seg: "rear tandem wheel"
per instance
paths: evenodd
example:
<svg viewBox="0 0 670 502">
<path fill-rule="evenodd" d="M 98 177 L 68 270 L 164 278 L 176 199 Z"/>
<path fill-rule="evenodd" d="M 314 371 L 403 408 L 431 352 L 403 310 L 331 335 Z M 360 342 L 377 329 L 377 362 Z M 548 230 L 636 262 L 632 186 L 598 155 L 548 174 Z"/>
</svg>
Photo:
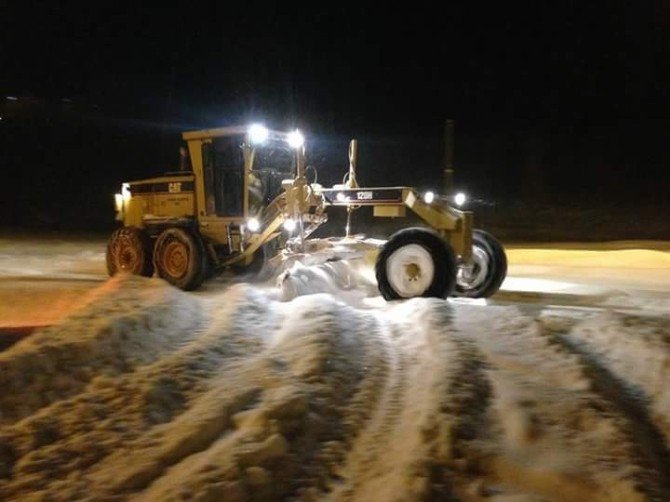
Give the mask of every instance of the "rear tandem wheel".
<svg viewBox="0 0 670 502">
<path fill-rule="evenodd" d="M 198 288 L 204 281 L 207 269 L 207 258 L 203 243 L 198 236 L 183 228 L 173 227 L 163 231 L 157 239 L 154 249 L 154 262 L 159 276 L 175 286 L 183 290 L 193 290 Z"/>
<path fill-rule="evenodd" d="M 489 233 L 475 228 L 472 237 L 473 246 L 472 263 L 468 265 L 460 265 L 457 276 L 455 292 L 455 296 L 475 298 L 488 298 L 497 292 L 506 276 L 507 270 L 507 260 L 505 252 L 501 244 Z"/>
<path fill-rule="evenodd" d="M 113 232 L 108 243 L 106 251 L 106 264 L 109 276 L 113 276 L 120 271 L 124 271 L 136 275 L 151 277 L 154 271 L 152 260 L 152 245 L 151 240 L 143 230 L 135 227 L 122 227 Z"/>
</svg>

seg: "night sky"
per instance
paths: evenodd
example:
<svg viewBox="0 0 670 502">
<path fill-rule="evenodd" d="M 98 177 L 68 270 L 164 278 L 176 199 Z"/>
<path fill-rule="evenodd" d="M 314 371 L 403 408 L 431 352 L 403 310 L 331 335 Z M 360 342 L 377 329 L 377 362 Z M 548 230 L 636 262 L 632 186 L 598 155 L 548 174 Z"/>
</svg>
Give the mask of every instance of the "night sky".
<svg viewBox="0 0 670 502">
<path fill-rule="evenodd" d="M 655 2 L 527 2 L 494 6 L 486 2 L 442 2 L 440 7 L 406 3 L 397 9 L 385 3 L 301 2 L 237 2 L 185 3 L 172 7 L 139 7 L 131 3 L 13 2 L 0 6 L 0 166 L 15 182 L 3 191 L 10 210 L 1 212 L 0 227 L 55 223 L 82 213 L 81 227 L 109 224 L 112 213 L 107 200 L 120 181 L 152 175 L 176 166 L 179 131 L 258 120 L 279 128 L 300 126 L 311 140 L 313 163 L 321 167 L 326 181 L 335 181 L 346 166 L 346 142 L 350 136 L 361 139 L 361 167 L 369 183 L 397 183 L 431 186 L 439 181 L 442 127 L 446 117 L 457 120 L 456 152 L 457 182 L 471 190 L 500 201 L 544 199 L 557 204 L 568 198 L 615 204 L 633 195 L 664 208 L 670 183 L 667 160 L 670 119 L 668 93 L 670 3 L 659 0 Z"/>
</svg>

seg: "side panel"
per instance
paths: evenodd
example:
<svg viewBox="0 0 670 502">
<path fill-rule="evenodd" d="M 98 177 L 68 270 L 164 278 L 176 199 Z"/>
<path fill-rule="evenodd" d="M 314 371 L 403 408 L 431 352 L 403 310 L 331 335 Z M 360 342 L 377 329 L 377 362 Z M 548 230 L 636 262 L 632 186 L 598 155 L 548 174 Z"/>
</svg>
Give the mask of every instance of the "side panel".
<svg viewBox="0 0 670 502">
<path fill-rule="evenodd" d="M 236 242 L 229 242 L 228 225 L 233 224 L 239 225 L 242 219 L 238 218 L 225 218 L 213 216 L 198 217 L 199 229 L 201 234 L 207 239 L 218 245 L 225 245 L 232 244 L 234 248 L 239 248 L 239 236 L 233 240 Z"/>
<path fill-rule="evenodd" d="M 194 182 L 193 178 L 158 178 L 156 179 L 136 182 L 128 184 L 131 197 L 125 203 L 125 215 L 124 224 L 144 228 L 146 219 L 172 219 L 193 217 L 195 213 L 195 205 Z"/>
</svg>

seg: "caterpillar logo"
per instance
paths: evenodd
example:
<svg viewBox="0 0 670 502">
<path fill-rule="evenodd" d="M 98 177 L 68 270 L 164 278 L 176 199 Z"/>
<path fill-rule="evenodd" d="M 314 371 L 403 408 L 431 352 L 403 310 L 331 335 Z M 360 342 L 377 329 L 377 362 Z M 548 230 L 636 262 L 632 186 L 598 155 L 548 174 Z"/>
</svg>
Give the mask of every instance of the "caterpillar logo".
<svg viewBox="0 0 670 502">
<path fill-rule="evenodd" d="M 182 190 L 181 185 L 182 187 L 182 182 L 172 182 L 168 184 L 168 192 L 171 193 L 180 193 Z"/>
</svg>

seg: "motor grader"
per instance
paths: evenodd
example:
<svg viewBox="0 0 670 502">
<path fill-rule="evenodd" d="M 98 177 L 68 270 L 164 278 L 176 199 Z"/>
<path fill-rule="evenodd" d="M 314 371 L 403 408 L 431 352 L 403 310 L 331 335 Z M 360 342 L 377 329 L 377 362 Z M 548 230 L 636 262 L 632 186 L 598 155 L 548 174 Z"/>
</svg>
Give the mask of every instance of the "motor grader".
<svg viewBox="0 0 670 502">
<path fill-rule="evenodd" d="M 327 188 L 307 180 L 310 167 L 306 167 L 304 139 L 299 131 L 284 132 L 268 130 L 262 124 L 184 132 L 182 136 L 187 145 L 190 168 L 149 179 L 124 183 L 116 197 L 117 219 L 121 224 L 108 241 L 106 258 L 109 275 L 124 271 L 143 276 L 157 275 L 183 290 L 195 290 L 206 279 L 227 269 L 257 273 L 269 262 L 310 253 L 312 232 L 326 221 L 329 207 L 343 207 L 347 212 L 346 234 L 338 241 L 338 248 L 375 253 L 375 273 L 380 293 L 387 300 L 417 297 L 445 297 L 450 296 L 489 297 L 497 291 L 505 277 L 507 265 L 504 249 L 496 239 L 484 231 L 473 229 L 473 213 L 453 208 L 449 199 L 429 192 L 422 195 L 412 187 L 359 187 L 356 178 L 357 141 L 351 140 L 349 152 L 349 167 L 342 184 Z M 354 209 L 372 206 L 373 216 L 381 218 L 403 218 L 410 209 L 425 223 L 425 227 L 410 227 L 397 232 L 381 243 L 371 244 L 363 238 L 349 235 L 350 221 Z"/>
</svg>

